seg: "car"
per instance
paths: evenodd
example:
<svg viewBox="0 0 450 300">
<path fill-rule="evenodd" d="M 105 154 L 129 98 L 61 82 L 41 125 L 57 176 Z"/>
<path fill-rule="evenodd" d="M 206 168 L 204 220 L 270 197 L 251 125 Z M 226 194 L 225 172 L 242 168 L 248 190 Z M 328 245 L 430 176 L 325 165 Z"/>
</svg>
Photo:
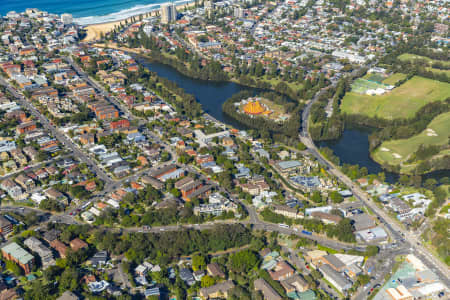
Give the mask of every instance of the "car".
<svg viewBox="0 0 450 300">
<path fill-rule="evenodd" d="M 72 216 L 73 214 L 73 212 L 71 212 L 68 214 Z"/>
<path fill-rule="evenodd" d="M 165 231 L 165 229 L 164 228 L 160 228 L 160 231 Z"/>
<path fill-rule="evenodd" d="M 373 286 L 370 290 L 370 292 L 373 292 L 374 289 Z"/>
</svg>

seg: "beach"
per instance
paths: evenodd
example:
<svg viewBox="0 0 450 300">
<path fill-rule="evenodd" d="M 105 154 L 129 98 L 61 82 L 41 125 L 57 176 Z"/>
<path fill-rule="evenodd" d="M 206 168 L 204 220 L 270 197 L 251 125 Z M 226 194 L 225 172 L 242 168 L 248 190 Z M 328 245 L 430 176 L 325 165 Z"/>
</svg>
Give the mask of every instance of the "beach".
<svg viewBox="0 0 450 300">
<path fill-rule="evenodd" d="M 112 31 L 115 27 L 125 23 L 126 19 L 131 24 L 133 17 L 138 20 L 140 15 L 143 15 L 144 18 L 155 16 L 159 13 L 159 7 L 148 12 L 135 15 L 118 20 L 110 22 L 100 23 L 95 24 L 87 25 L 85 27 L 87 34 L 83 41 L 88 42 L 94 41 L 100 39 L 101 35 Z M 195 5 L 195 1 L 176 5 L 177 11 L 181 11 L 187 8 L 189 8 Z"/>
</svg>

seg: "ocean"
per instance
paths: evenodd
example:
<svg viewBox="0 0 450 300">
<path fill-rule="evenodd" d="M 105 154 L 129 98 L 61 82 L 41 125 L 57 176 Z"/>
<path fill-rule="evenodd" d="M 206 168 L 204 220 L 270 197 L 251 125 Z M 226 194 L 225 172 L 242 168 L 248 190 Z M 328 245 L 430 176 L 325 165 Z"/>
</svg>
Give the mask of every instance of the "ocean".
<svg viewBox="0 0 450 300">
<path fill-rule="evenodd" d="M 120 20 L 132 16 L 148 12 L 159 8 L 161 3 L 169 2 L 169 0 L 64 0 L 0 0 L 0 15 L 5 15 L 10 11 L 22 12 L 29 8 L 35 8 L 57 14 L 68 13 L 72 14 L 75 22 L 82 25 L 102 23 Z M 175 1 L 173 2 L 177 4 L 181 4 L 189 1 Z"/>
</svg>

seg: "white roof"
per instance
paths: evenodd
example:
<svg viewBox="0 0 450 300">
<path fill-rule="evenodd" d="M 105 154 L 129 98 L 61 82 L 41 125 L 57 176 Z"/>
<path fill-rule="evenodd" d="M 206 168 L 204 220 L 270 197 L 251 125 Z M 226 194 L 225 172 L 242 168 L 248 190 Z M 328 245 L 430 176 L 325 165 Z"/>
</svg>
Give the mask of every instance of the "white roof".
<svg viewBox="0 0 450 300">
<path fill-rule="evenodd" d="M 418 291 L 421 295 L 425 296 L 434 294 L 448 289 L 447 288 L 442 282 L 436 282 L 434 283 L 428 284 L 419 288 Z"/>
<path fill-rule="evenodd" d="M 145 273 L 148 269 L 147 267 L 141 264 L 139 265 L 135 268 L 135 272 L 138 273 Z"/>
<path fill-rule="evenodd" d="M 336 257 L 343 263 L 347 266 L 354 264 L 356 264 L 355 263 L 360 265 L 364 261 L 364 257 L 362 256 L 351 255 L 343 254 L 335 254 L 335 258 Z"/>
<path fill-rule="evenodd" d="M 98 208 L 92 207 L 88 210 L 94 215 L 99 216 L 100 216 L 101 213 L 100 210 L 96 209 Z"/>
<path fill-rule="evenodd" d="M 115 208 L 119 208 L 119 206 L 120 206 L 118 202 L 112 199 L 110 199 L 106 202 Z"/>
<path fill-rule="evenodd" d="M 411 293 L 402 285 L 401 285 L 396 288 L 390 288 L 385 291 L 395 300 L 408 299 L 412 299 L 413 297 Z"/>
<path fill-rule="evenodd" d="M 423 263 L 423 262 L 414 255 L 413 254 L 409 254 L 406 256 L 406 260 L 411 264 L 412 264 L 417 271 L 422 271 L 428 269 Z"/>
</svg>

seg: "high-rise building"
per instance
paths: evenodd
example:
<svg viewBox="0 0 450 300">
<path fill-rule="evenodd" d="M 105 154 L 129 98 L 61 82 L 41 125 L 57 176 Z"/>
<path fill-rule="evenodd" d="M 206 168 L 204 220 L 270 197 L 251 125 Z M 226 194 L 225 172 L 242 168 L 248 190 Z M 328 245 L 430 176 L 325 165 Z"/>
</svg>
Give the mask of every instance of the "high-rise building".
<svg viewBox="0 0 450 300">
<path fill-rule="evenodd" d="M 65 24 L 69 24 L 73 23 L 73 18 L 71 14 L 65 13 L 61 15 L 61 22 Z"/>
<path fill-rule="evenodd" d="M 176 8 L 174 4 L 172 3 L 166 3 L 161 5 L 161 23 L 167 24 L 176 20 L 177 16 Z"/>
</svg>

